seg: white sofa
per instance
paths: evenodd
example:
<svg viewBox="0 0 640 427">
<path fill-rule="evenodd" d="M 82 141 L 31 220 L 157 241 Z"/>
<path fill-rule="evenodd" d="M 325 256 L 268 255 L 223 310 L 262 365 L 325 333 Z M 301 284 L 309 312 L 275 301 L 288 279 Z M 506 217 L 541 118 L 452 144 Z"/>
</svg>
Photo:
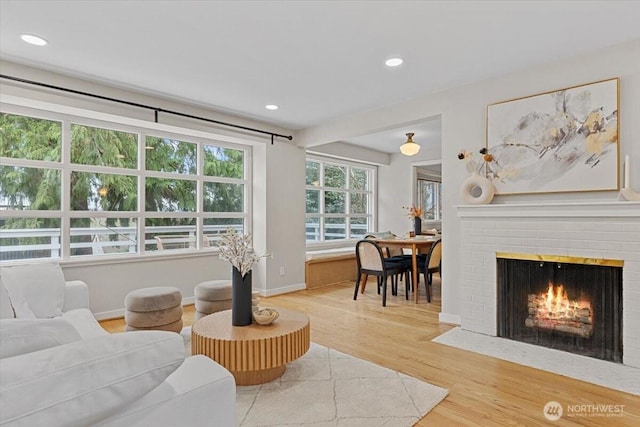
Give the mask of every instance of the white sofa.
<svg viewBox="0 0 640 427">
<path fill-rule="evenodd" d="M 65 282 L 58 265 L 43 265 L 21 267 L 0 267 L 0 357 L 0 426 L 230 426 L 235 426 L 235 383 L 231 374 L 216 362 L 202 355 L 185 357 L 184 341 L 179 334 L 162 331 L 138 331 L 111 335 L 103 330 L 90 311 L 87 285 L 80 281 Z M 60 316 L 42 316 L 42 310 L 59 312 Z M 49 285 L 61 277 L 63 281 L 62 287 Z M 46 281 L 37 274 L 45 272 Z M 53 293 L 50 287 L 58 287 Z"/>
</svg>

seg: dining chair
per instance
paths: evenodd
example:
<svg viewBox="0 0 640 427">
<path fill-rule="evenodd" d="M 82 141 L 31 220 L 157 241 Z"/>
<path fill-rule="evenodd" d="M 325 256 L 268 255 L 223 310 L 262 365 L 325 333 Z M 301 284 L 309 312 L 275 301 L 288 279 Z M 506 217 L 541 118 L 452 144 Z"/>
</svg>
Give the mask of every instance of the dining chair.
<svg viewBox="0 0 640 427">
<path fill-rule="evenodd" d="M 412 275 L 413 266 L 412 261 L 412 254 L 404 254 L 402 248 L 396 247 L 386 247 L 382 249 L 385 256 L 385 261 L 400 264 L 403 268 L 403 272 L 397 275 L 397 278 L 404 281 L 405 285 L 405 293 L 408 299 L 408 290 L 413 290 Z M 397 295 L 397 279 L 396 283 L 394 295 Z"/>
<path fill-rule="evenodd" d="M 363 295 L 364 294 L 368 280 L 368 275 L 364 273 L 364 280 L 362 281 L 362 285 L 360 291 Z M 385 235 L 382 237 L 390 237 L 383 233 L 379 233 L 375 234 L 369 234 L 363 237 L 363 239 L 375 239 L 378 234 Z M 358 266 L 357 270 L 357 274 L 356 281 L 358 281 L 361 276 L 360 267 Z M 381 247 L 382 252 L 385 259 L 389 259 L 387 257 L 386 249 L 383 247 Z M 381 287 L 379 281 L 378 282 L 377 291 L 379 295 Z M 394 287 L 393 286 L 393 277 L 392 280 L 392 294 L 396 295 L 393 291 Z M 393 234 L 390 235 L 393 236 Z"/>
<path fill-rule="evenodd" d="M 397 290 L 398 279 L 403 280 L 405 284 L 405 295 L 408 300 L 408 291 L 413 289 L 413 283 L 411 282 L 412 272 L 412 256 L 410 255 L 404 254 L 402 248 L 385 246 L 380 245 L 386 262 L 401 264 L 404 270 L 396 275 L 394 277 L 395 281 L 392 281 L 392 295 L 397 295 Z M 397 237 L 396 235 L 390 232 L 386 232 L 384 237 L 391 238 Z M 376 234 L 369 234 L 364 237 L 364 239 L 376 239 Z M 365 285 L 364 283 L 361 292 L 364 293 Z"/>
<path fill-rule="evenodd" d="M 420 268 L 419 273 L 424 273 L 425 282 L 425 286 L 427 298 L 427 302 L 431 302 L 431 287 L 433 279 L 433 273 L 441 273 L 441 260 L 442 248 L 441 239 L 439 239 L 433 243 L 428 253 L 424 262 L 418 267 Z"/>
<path fill-rule="evenodd" d="M 373 275 L 377 277 L 378 292 L 379 294 L 382 286 L 382 307 L 386 306 L 387 287 L 388 277 L 392 277 L 392 293 L 394 288 L 394 281 L 396 281 L 395 288 L 397 293 L 397 280 L 394 276 L 404 271 L 404 267 L 399 264 L 385 261 L 382 249 L 376 242 L 364 239 L 357 242 L 356 247 L 356 255 L 358 274 L 355 285 L 354 294 L 354 300 L 356 300 L 363 275 L 366 282 L 368 275 Z"/>
</svg>

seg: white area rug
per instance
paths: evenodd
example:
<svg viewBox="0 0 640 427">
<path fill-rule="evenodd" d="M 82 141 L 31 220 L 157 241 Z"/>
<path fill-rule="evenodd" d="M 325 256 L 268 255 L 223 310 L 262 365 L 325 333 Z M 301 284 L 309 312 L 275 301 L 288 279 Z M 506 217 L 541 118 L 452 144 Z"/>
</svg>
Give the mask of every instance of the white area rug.
<svg viewBox="0 0 640 427">
<path fill-rule="evenodd" d="M 375 427 L 380 426 L 397 427 L 413 425 L 447 396 L 447 390 L 343 353 L 312 343 L 310 351 L 301 358 L 288 364 L 283 376 L 269 383 L 257 386 L 238 386 L 236 406 L 238 425 L 244 427 L 288 426 L 314 426 Z"/>
<path fill-rule="evenodd" d="M 489 336 L 460 329 L 457 327 L 431 340 L 435 342 L 478 353 L 580 380 L 640 396 L 640 369 L 632 367 L 557 350 L 497 337 Z"/>
</svg>

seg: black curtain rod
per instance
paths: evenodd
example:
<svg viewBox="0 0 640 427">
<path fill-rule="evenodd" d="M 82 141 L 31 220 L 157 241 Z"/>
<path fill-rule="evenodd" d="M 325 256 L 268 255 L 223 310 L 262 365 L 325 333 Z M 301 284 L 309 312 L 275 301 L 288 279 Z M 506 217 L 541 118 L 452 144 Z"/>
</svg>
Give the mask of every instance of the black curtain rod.
<svg viewBox="0 0 640 427">
<path fill-rule="evenodd" d="M 274 137 L 278 137 L 285 138 L 291 141 L 294 138 L 290 135 L 284 135 L 248 127 L 206 118 L 174 111 L 133 102 L 104 96 L 62 87 L 11 76 L 0 74 L 0 78 L 56 90 L 99 99 L 154 111 L 154 117 L 156 124 L 158 121 L 158 113 L 165 113 L 187 118 L 203 121 L 219 125 L 235 128 L 267 135 L 271 136 L 271 144 L 274 144 Z"/>
</svg>

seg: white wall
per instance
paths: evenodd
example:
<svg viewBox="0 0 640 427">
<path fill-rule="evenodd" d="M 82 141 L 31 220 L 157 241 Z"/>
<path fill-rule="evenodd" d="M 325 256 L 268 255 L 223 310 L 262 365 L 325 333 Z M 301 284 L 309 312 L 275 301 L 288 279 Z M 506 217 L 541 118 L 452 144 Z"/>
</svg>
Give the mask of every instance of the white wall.
<svg viewBox="0 0 640 427">
<path fill-rule="evenodd" d="M 264 249 L 272 254 L 272 258 L 261 260 L 253 272 L 261 277 L 260 283 L 256 284 L 263 294 L 267 296 L 305 288 L 305 253 L 306 249 L 305 232 L 305 150 L 288 144 L 276 144 L 272 146 L 255 147 L 254 152 L 254 175 L 253 179 L 254 211 L 254 245 L 259 254 Z M 284 268 L 284 275 L 281 275 L 281 268 Z"/>
<path fill-rule="evenodd" d="M 351 135 L 358 135 L 397 123 L 404 123 L 441 114 L 442 138 L 443 215 L 443 287 L 441 320 L 459 323 L 462 307 L 460 264 L 465 262 L 459 246 L 465 237 L 460 232 L 460 223 L 455 206 L 461 203 L 458 194 L 459 188 L 467 174 L 464 164 L 455 157 L 461 148 L 475 151 L 485 145 L 486 105 L 510 99 L 616 77 L 620 77 L 620 129 L 621 157 L 629 153 L 633 167 L 631 174 L 631 184 L 640 190 L 640 84 L 640 39 L 577 57 L 553 62 L 524 71 L 446 91 L 400 105 L 352 116 L 323 126 L 304 130 L 298 134 L 298 142 L 310 146 L 343 139 Z M 409 159 L 394 154 L 389 167 L 380 167 L 379 229 L 406 233 L 409 225 L 400 208 L 411 202 Z M 493 203 L 536 202 L 546 200 L 609 200 L 618 198 L 614 192 L 504 196 L 495 198 Z"/>
<path fill-rule="evenodd" d="M 194 302 L 193 295 L 193 289 L 196 284 L 203 281 L 216 279 L 231 279 L 231 267 L 229 263 L 222 261 L 215 255 L 211 253 L 198 256 L 170 257 L 138 257 L 127 262 L 120 261 L 111 263 L 98 261 L 92 263 L 80 262 L 63 263 L 62 266 L 66 280 L 83 280 L 88 284 L 90 297 L 90 308 L 98 319 L 103 319 L 122 316 L 126 294 L 132 290 L 146 287 L 165 286 L 173 286 L 180 289 L 185 303 Z"/>
</svg>

